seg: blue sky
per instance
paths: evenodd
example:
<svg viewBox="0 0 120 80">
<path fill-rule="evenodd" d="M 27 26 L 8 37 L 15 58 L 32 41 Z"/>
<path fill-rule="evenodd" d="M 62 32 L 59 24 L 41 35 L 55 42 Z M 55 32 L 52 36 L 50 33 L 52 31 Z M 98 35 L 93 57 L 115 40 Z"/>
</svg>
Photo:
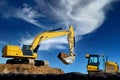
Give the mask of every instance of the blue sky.
<svg viewBox="0 0 120 80">
<path fill-rule="evenodd" d="M 64 52 L 69 53 L 68 48 L 66 37 L 61 37 L 48 40 L 41 43 L 39 44 L 41 45 L 38 52 L 38 57 L 37 59 L 50 61 L 49 62 L 51 67 L 53 67 L 60 68 L 66 72 L 77 72 L 86 73 L 86 69 L 87 59 L 85 59 L 85 54 L 87 53 L 104 54 L 108 56 L 110 61 L 112 61 L 117 62 L 120 66 L 120 60 L 119 56 L 120 50 L 120 35 L 119 37 L 120 31 L 120 1 L 118 0 L 96 0 L 92 1 L 88 0 L 75 0 L 77 1 L 71 0 L 28 0 L 30 1 L 24 0 L 1 0 L 0 3 L 0 49 L 2 50 L 2 47 L 7 44 L 17 45 L 24 44 L 30 44 L 35 36 L 39 33 L 44 31 L 58 28 L 62 27 L 64 29 L 62 30 L 67 30 L 69 25 L 73 25 L 74 29 L 75 29 L 76 39 L 75 53 L 77 54 L 76 58 L 74 63 L 70 65 L 65 65 L 57 59 L 57 54 L 58 56 L 59 52 Z M 6 59 L 1 57 L 0 56 L 0 61 L 1 63 L 5 63 Z M 2 56 L 2 51 L 1 53 Z"/>
</svg>

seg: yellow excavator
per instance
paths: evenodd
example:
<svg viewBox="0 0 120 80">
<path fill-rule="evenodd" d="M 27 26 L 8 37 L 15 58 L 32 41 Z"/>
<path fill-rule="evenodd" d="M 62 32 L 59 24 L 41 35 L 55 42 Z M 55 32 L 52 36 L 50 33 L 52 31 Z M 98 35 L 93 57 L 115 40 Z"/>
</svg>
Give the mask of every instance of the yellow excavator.
<svg viewBox="0 0 120 80">
<path fill-rule="evenodd" d="M 69 30 L 52 30 L 41 33 L 36 36 L 33 41 L 30 45 L 23 45 L 22 49 L 20 46 L 12 45 L 7 45 L 3 47 L 2 52 L 2 57 L 10 58 L 14 58 L 12 59 L 8 59 L 6 62 L 6 64 L 33 64 L 37 66 L 42 65 L 48 64 L 48 62 L 46 61 L 40 60 L 36 60 L 37 56 L 37 52 L 39 47 L 39 45 L 41 42 L 51 38 L 53 38 L 61 36 L 67 36 L 68 40 L 70 55 L 64 53 L 60 53 L 58 56 L 59 59 L 65 64 L 69 64 L 73 63 L 73 62 L 75 58 L 75 54 L 73 48 L 74 50 L 75 36 L 74 38 L 75 34 L 74 36 L 74 30 L 72 26 L 69 26 Z"/>
<path fill-rule="evenodd" d="M 114 74 L 118 73 L 119 69 L 119 65 L 115 62 L 112 62 L 108 61 L 107 57 L 106 55 L 106 59 L 105 61 L 105 56 L 104 55 L 92 54 L 86 54 L 86 58 L 88 59 L 88 63 L 86 67 L 87 69 L 88 74 L 106 74 L 104 73 L 108 74 L 106 73 L 110 74 L 108 73 L 113 74 Z M 102 70 L 100 70 L 100 65 L 102 62 L 100 62 L 100 59 L 102 56 L 103 60 L 104 69 Z"/>
</svg>

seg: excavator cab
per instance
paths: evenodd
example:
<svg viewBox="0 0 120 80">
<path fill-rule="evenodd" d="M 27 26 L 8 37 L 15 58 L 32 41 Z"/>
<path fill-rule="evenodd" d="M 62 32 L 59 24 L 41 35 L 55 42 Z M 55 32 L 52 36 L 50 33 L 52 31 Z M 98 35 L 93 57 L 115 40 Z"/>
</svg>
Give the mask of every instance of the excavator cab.
<svg viewBox="0 0 120 80">
<path fill-rule="evenodd" d="M 88 57 L 88 61 L 87 68 L 88 73 L 93 72 L 98 72 L 99 70 L 99 55 L 96 55 L 92 54 L 94 55 L 90 54 L 92 55 L 87 54 L 86 57 L 87 59 Z"/>
<path fill-rule="evenodd" d="M 23 55 L 27 55 L 32 56 L 33 54 L 32 55 L 32 50 L 30 50 L 30 45 L 23 45 L 22 49 Z"/>
<path fill-rule="evenodd" d="M 22 48 L 23 55 L 27 55 L 32 56 L 33 54 L 33 53 L 37 55 L 36 53 L 37 53 L 39 46 L 38 44 L 37 47 L 33 50 L 30 49 L 31 45 L 23 45 Z"/>
</svg>

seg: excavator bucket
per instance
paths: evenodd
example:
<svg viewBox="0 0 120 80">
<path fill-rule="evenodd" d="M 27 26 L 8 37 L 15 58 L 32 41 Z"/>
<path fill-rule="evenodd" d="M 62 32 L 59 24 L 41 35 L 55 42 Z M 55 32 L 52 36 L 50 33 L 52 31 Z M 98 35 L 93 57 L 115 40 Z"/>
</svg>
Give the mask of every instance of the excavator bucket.
<svg viewBox="0 0 120 80">
<path fill-rule="evenodd" d="M 60 53 L 59 53 L 58 57 L 63 63 L 67 65 L 73 63 L 73 61 L 71 57 L 70 55 L 69 57 L 69 55 L 62 52 Z"/>
</svg>

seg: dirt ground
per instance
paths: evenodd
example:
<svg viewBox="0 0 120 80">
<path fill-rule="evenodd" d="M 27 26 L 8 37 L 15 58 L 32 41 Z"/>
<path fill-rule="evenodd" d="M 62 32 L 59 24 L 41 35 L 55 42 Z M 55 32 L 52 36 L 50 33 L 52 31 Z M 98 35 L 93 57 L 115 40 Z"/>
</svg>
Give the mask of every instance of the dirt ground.
<svg viewBox="0 0 120 80">
<path fill-rule="evenodd" d="M 18 74 L 16 73 L 23 74 L 63 74 L 64 73 L 61 69 L 50 67 L 49 65 L 43 66 L 36 66 L 28 64 L 0 64 L 0 74 L 6 74 L 10 73 L 14 73 Z"/>
</svg>

